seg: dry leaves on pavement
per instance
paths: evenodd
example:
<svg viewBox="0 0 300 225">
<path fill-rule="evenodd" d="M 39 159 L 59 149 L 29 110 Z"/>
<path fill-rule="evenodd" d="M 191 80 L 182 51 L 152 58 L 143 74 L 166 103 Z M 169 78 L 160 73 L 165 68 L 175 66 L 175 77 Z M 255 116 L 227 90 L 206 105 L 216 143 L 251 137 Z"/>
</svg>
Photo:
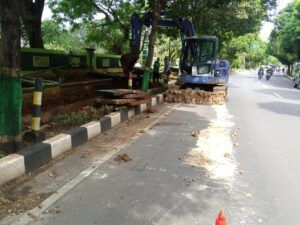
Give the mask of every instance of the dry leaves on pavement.
<svg viewBox="0 0 300 225">
<path fill-rule="evenodd" d="M 119 164 L 123 162 L 127 162 L 132 160 L 131 156 L 130 158 L 125 152 L 124 154 L 120 154 L 116 156 L 114 160 L 118 162 L 119 162 Z"/>
</svg>

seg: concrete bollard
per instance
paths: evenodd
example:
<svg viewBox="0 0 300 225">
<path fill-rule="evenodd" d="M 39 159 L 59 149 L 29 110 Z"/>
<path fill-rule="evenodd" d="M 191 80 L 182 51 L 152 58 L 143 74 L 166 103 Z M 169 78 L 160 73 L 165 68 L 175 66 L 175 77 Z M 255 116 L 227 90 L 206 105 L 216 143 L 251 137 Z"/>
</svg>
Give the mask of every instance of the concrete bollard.
<svg viewBox="0 0 300 225">
<path fill-rule="evenodd" d="M 33 99 L 33 113 L 31 123 L 31 129 L 34 131 L 39 131 L 40 129 L 41 108 L 42 100 L 42 79 L 40 78 L 36 78 L 35 81 L 35 89 Z"/>
<path fill-rule="evenodd" d="M 33 99 L 33 111 L 31 123 L 31 130 L 27 132 L 25 132 L 24 136 L 24 140 L 30 142 L 37 143 L 35 142 L 40 142 L 44 140 L 45 140 L 45 135 L 44 133 L 40 131 L 41 114 L 42 96 L 42 78 L 36 78 L 35 81 L 35 87 Z"/>
</svg>

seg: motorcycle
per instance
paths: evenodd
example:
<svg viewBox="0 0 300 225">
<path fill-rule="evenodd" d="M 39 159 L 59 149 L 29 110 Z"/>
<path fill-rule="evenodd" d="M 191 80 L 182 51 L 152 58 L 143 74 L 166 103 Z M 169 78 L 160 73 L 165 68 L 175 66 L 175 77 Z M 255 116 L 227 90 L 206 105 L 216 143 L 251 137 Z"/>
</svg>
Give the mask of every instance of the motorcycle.
<svg viewBox="0 0 300 225">
<path fill-rule="evenodd" d="M 269 80 L 270 78 L 273 74 L 273 70 L 267 70 L 266 80 Z"/>
</svg>

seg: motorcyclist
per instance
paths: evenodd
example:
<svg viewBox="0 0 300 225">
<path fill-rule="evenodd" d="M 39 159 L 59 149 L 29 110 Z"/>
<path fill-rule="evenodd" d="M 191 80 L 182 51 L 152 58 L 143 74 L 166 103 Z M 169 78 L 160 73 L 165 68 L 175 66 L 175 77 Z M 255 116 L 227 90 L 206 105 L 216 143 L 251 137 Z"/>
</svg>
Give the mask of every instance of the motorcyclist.
<svg viewBox="0 0 300 225">
<path fill-rule="evenodd" d="M 269 80 L 271 76 L 272 76 L 274 72 L 274 68 L 273 67 L 269 67 L 267 70 L 266 79 Z"/>
<path fill-rule="evenodd" d="M 263 73 L 264 71 L 264 70 L 263 66 L 260 66 L 258 73 Z"/>
<path fill-rule="evenodd" d="M 261 66 L 259 69 L 258 74 L 260 80 L 263 76 L 264 74 L 264 68 Z"/>
<path fill-rule="evenodd" d="M 272 76 L 274 72 L 274 69 L 271 67 L 270 66 L 267 70 L 267 74 L 270 74 Z"/>
</svg>

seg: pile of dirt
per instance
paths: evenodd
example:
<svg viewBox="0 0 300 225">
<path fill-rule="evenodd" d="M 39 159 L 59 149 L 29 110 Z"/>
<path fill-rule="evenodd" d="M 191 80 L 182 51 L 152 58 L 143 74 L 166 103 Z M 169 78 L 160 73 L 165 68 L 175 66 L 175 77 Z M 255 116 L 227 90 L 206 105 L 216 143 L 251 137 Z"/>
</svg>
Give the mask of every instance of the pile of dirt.
<svg viewBox="0 0 300 225">
<path fill-rule="evenodd" d="M 173 103 L 177 103 L 198 104 L 223 104 L 226 100 L 227 94 L 227 90 L 226 86 L 219 87 L 215 87 L 213 91 L 212 92 L 208 91 L 200 90 L 194 90 L 190 88 L 184 89 L 180 89 L 176 86 L 169 89 L 166 94 L 166 102 Z"/>
</svg>

